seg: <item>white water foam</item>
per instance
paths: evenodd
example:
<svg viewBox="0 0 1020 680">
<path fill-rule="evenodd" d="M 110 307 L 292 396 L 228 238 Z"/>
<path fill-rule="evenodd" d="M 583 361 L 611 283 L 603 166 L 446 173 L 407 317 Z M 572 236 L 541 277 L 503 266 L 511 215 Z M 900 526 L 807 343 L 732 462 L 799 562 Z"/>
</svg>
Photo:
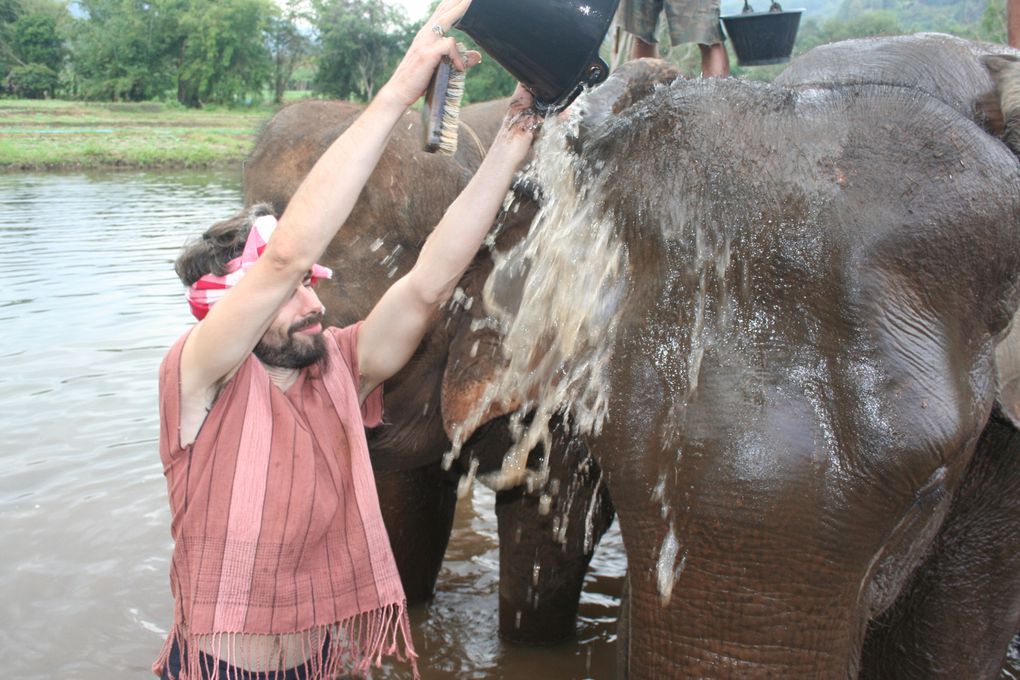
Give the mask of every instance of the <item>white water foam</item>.
<svg viewBox="0 0 1020 680">
<path fill-rule="evenodd" d="M 551 451 L 549 424 L 560 413 L 576 434 L 598 434 L 607 416 L 609 389 L 606 372 L 612 356 L 624 298 L 628 289 L 627 253 L 600 198 L 608 178 L 584 167 L 567 142 L 577 131 L 579 116 L 547 120 L 525 180 L 541 187 L 542 204 L 527 236 L 507 253 L 492 253 L 496 263 L 482 293 L 488 317 L 475 324 L 500 331 L 505 369 L 456 431 L 448 462 L 457 456 L 463 439 L 457 432 L 472 431 L 493 404 L 523 403 L 510 422 L 515 443 L 504 459 L 501 475 L 503 485 L 521 483 L 530 475 L 525 466 L 529 453 L 540 443 Z M 519 297 L 506 292 L 520 288 Z M 523 420 L 527 413 L 533 414 L 529 424 Z M 536 474 L 547 475 L 546 467 Z"/>
</svg>

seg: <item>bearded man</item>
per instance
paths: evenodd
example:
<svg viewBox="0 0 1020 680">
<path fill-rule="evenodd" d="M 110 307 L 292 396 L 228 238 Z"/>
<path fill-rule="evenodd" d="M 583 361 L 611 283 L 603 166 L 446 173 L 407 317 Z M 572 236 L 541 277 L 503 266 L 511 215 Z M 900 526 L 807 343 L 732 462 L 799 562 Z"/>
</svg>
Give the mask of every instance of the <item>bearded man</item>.
<svg viewBox="0 0 1020 680">
<path fill-rule="evenodd" d="M 332 273 L 315 263 L 349 215 L 404 111 L 420 97 L 443 56 L 463 70 L 479 61 L 477 52 L 462 57 L 446 31 L 466 12 L 471 0 L 443 0 L 415 39 L 394 74 L 363 113 L 317 162 L 278 220 L 264 205 L 213 227 L 183 254 L 177 265 L 198 323 L 173 344 L 160 369 L 161 455 L 168 486 L 175 543 L 170 578 L 175 605 L 173 626 L 153 671 L 165 679 L 231 678 L 324 680 L 345 673 L 363 676 L 388 653 L 410 660 L 417 675 L 403 592 L 379 509 L 363 427 L 378 424 L 382 413 L 381 384 L 404 366 L 418 346 L 436 309 L 448 299 L 495 219 L 516 170 L 529 152 L 537 122 L 530 110 L 532 98 L 519 87 L 508 116 L 477 173 L 429 236 L 413 269 L 388 290 L 363 322 L 344 328 L 323 328 L 323 308 L 313 285 Z"/>
</svg>

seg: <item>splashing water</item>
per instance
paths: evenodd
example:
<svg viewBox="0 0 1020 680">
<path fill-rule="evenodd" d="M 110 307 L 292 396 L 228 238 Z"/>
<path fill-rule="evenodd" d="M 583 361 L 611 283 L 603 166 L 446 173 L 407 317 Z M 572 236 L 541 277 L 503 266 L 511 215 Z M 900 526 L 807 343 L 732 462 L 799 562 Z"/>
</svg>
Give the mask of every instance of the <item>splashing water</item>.
<svg viewBox="0 0 1020 680">
<path fill-rule="evenodd" d="M 535 160 L 526 171 L 525 181 L 541 187 L 543 202 L 527 236 L 506 254 L 494 253 L 495 267 L 485 285 L 483 297 L 489 317 L 477 326 L 495 328 L 503 335 L 502 352 L 506 368 L 458 429 L 470 432 L 493 404 L 522 403 L 510 422 L 515 444 L 504 458 L 501 476 L 504 484 L 519 483 L 529 477 L 525 467 L 529 452 L 542 442 L 550 451 L 550 420 L 560 413 L 576 434 L 598 434 L 606 417 L 609 392 L 607 374 L 628 284 L 627 252 L 600 197 L 609 178 L 587 169 L 570 149 L 567 140 L 578 132 L 579 112 L 563 119 L 548 118 L 535 149 Z M 462 440 L 456 434 L 451 459 L 458 455 Z M 534 414 L 529 425 L 523 421 L 527 413 Z"/>
<path fill-rule="evenodd" d="M 686 549 L 677 562 L 677 557 L 680 550 L 680 546 L 672 522 L 661 548 L 656 570 L 657 576 L 657 583 L 661 606 L 668 606 L 671 600 L 674 583 L 686 564 L 687 554 Z"/>
</svg>

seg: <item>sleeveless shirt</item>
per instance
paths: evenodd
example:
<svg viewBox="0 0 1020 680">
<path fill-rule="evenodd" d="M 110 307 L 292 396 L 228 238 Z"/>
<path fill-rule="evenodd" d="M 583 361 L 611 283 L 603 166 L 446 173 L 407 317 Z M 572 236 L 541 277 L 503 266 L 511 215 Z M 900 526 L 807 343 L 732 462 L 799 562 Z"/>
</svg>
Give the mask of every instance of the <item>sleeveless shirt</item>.
<svg viewBox="0 0 1020 680">
<path fill-rule="evenodd" d="M 180 447 L 180 359 L 187 333 L 172 346 L 160 368 L 160 454 L 168 486 L 174 547 L 170 573 L 175 622 L 153 671 L 160 674 L 175 640 L 185 651 L 180 680 L 201 679 L 196 650 L 250 672 L 271 672 L 307 662 L 311 678 L 331 678 L 338 672 L 364 673 L 388 653 L 410 661 L 418 677 L 402 587 L 380 511 L 364 430 L 382 422 L 382 387 L 358 404 L 357 325 L 324 331 L 327 350 L 324 360 L 303 369 L 286 393 L 274 384 L 260 361 L 252 354 L 220 392 L 191 446 Z"/>
</svg>

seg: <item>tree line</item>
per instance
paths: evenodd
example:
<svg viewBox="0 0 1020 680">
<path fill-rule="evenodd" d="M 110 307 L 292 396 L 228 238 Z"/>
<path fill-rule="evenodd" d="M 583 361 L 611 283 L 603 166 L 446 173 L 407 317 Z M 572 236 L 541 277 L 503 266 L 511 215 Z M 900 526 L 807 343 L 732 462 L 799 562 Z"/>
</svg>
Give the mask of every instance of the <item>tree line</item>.
<svg viewBox="0 0 1020 680">
<path fill-rule="evenodd" d="M 55 97 L 122 102 L 173 100 L 193 109 L 208 104 L 236 104 L 271 99 L 278 104 L 299 75 L 303 88 L 325 97 L 368 101 L 389 76 L 418 29 L 401 8 L 381 0 L 288 0 L 284 5 L 270 0 L 76 0 L 69 4 L 61 0 L 0 0 L 0 85 L 6 95 L 29 98 Z M 487 78 L 475 79 L 467 97 L 478 100 L 508 95 L 514 85 L 509 76 L 490 63 Z"/>
<path fill-rule="evenodd" d="M 285 91 L 297 85 L 322 97 L 368 101 L 389 76 L 419 27 L 401 8 L 383 0 L 175 0 L 15 0 L 0 0 L 0 94 L 26 98 L 55 97 L 109 101 L 175 101 L 194 109 L 205 104 L 240 104 L 266 100 L 282 103 Z M 847 38 L 937 29 L 970 38 L 1004 42 L 1004 0 L 802 0 L 803 5 L 840 2 L 834 17 L 821 22 L 805 16 L 795 54 L 821 43 Z M 489 58 L 474 70 L 467 83 L 467 101 L 479 101 L 507 95 L 513 88 L 512 78 Z M 668 56 L 682 65 L 696 62 L 696 49 L 674 50 Z M 764 69 L 742 75 L 769 78 L 773 72 Z"/>
</svg>

